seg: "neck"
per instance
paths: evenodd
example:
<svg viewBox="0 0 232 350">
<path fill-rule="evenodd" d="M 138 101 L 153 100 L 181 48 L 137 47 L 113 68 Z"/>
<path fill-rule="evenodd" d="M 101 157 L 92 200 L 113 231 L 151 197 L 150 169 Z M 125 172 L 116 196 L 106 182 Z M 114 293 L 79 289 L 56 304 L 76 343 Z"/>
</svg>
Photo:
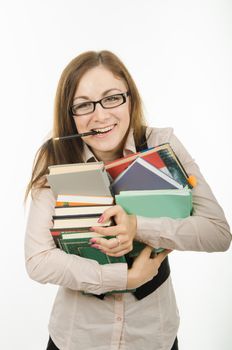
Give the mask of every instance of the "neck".
<svg viewBox="0 0 232 350">
<path fill-rule="evenodd" d="M 107 163 L 115 160 L 122 157 L 123 155 L 123 153 L 121 149 L 120 151 L 114 152 L 109 151 L 107 152 L 93 152 L 95 156 L 99 161 L 104 161 L 102 162 Z"/>
</svg>

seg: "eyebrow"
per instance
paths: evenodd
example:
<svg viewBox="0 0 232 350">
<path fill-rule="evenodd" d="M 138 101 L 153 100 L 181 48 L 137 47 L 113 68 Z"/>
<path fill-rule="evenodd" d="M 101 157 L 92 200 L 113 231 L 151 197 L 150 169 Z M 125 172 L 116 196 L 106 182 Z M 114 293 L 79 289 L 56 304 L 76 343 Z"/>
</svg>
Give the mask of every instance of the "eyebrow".
<svg viewBox="0 0 232 350">
<path fill-rule="evenodd" d="M 113 88 L 109 89 L 105 91 L 102 93 L 102 97 L 104 97 L 110 93 L 110 92 L 115 91 L 119 91 L 120 94 L 121 92 L 121 90 L 117 88 Z M 88 96 L 78 96 L 74 98 L 73 101 L 75 101 L 77 99 L 81 99 L 81 98 L 83 99 L 90 100 Z"/>
</svg>

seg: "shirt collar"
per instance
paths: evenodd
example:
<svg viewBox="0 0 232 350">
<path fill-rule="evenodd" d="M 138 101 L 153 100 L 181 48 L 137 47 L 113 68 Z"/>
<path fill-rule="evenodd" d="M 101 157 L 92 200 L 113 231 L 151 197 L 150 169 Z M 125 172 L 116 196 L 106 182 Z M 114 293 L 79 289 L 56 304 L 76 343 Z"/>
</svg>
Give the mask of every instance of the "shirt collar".
<svg viewBox="0 0 232 350">
<path fill-rule="evenodd" d="M 136 153 L 136 148 L 134 139 L 133 134 L 133 129 L 130 129 L 126 140 L 123 152 L 124 157 L 125 156 L 131 153 Z"/>
<path fill-rule="evenodd" d="M 86 143 L 84 141 L 83 144 L 83 160 L 86 164 L 86 162 L 97 161 L 97 160 L 93 153 Z"/>
<path fill-rule="evenodd" d="M 132 153 L 136 153 L 136 149 L 133 134 L 133 129 L 130 129 L 124 147 L 123 152 L 123 156 L 126 156 Z M 83 142 L 83 161 L 85 162 L 98 161 L 91 150 L 87 144 Z"/>
</svg>

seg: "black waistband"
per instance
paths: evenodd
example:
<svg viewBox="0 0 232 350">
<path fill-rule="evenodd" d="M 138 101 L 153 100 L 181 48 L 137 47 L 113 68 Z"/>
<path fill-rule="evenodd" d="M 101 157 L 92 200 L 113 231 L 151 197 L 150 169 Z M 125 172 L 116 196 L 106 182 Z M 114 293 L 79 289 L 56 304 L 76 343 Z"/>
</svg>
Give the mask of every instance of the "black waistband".
<svg viewBox="0 0 232 350">
<path fill-rule="evenodd" d="M 140 300 L 153 292 L 158 288 L 166 281 L 170 274 L 170 267 L 168 259 L 168 257 L 167 256 L 160 266 L 158 273 L 153 279 L 136 289 L 136 290 L 133 294 L 135 295 L 138 300 Z"/>
</svg>

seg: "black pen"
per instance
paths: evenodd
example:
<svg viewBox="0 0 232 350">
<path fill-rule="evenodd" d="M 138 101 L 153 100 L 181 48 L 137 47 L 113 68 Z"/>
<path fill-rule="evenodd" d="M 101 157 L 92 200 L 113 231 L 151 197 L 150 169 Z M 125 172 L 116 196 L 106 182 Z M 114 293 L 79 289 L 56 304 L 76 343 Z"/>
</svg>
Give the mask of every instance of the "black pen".
<svg viewBox="0 0 232 350">
<path fill-rule="evenodd" d="M 93 135 L 97 135 L 95 134 L 101 133 L 94 130 L 93 130 L 88 132 L 77 134 L 69 135 L 67 136 L 55 137 L 54 140 L 63 140 L 82 137 Z"/>
</svg>

